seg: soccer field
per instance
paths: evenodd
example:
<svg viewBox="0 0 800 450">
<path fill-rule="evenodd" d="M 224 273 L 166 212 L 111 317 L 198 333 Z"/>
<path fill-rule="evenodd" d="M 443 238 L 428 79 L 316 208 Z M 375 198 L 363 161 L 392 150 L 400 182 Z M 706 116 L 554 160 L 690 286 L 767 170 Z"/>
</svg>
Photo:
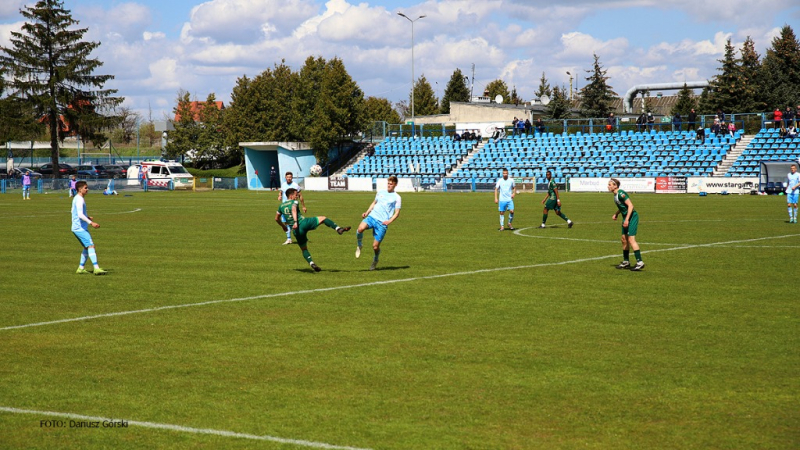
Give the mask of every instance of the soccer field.
<svg viewBox="0 0 800 450">
<path fill-rule="evenodd" d="M 372 232 L 365 233 L 363 256 L 356 260 L 354 230 L 342 236 L 322 225 L 310 234 L 309 250 L 323 271 L 315 274 L 275 223 L 276 194 L 245 191 L 143 193 L 107 198 L 92 190 L 87 196 L 88 212 L 102 227 L 92 232 L 100 263 L 108 276 L 75 275 L 81 247 L 70 231 L 70 200 L 64 194 L 0 196 L 4 236 L 0 316 L 0 448 L 298 449 L 307 448 L 405 449 L 570 449 L 574 448 L 789 449 L 800 443 L 800 310 L 796 284 L 800 225 L 789 223 L 784 197 L 631 194 L 640 218 L 638 239 L 646 266 L 640 273 L 613 268 L 621 260 L 620 223 L 610 220 L 615 208 L 611 194 L 562 193 L 564 213 L 576 223 L 572 229 L 551 212 L 546 229 L 540 229 L 543 193 L 517 195 L 514 231 L 501 232 L 492 193 L 405 193 L 400 218 L 388 228 L 378 271 L 370 271 Z M 343 226 L 357 226 L 375 194 L 306 192 L 307 216 L 325 215 Z"/>
</svg>

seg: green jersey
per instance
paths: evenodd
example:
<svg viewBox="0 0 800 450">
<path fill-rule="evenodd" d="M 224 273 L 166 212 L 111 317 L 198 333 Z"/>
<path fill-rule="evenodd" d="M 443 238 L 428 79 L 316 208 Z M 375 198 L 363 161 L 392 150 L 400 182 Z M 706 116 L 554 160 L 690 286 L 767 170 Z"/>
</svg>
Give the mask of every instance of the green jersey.
<svg viewBox="0 0 800 450">
<path fill-rule="evenodd" d="M 617 193 L 614 197 L 614 200 L 618 208 L 620 213 L 623 217 L 627 216 L 628 211 L 628 207 L 625 201 L 629 199 L 629 195 L 621 189 L 619 189 Z"/>
<path fill-rule="evenodd" d="M 557 187 L 556 183 L 552 178 L 548 184 L 548 199 L 552 201 L 557 200 L 556 191 Z"/>
<path fill-rule="evenodd" d="M 292 209 L 293 205 L 297 205 L 297 221 L 298 223 L 304 219 L 302 215 L 298 200 L 288 200 L 281 203 L 277 211 L 285 217 L 286 223 L 289 228 L 292 228 L 295 222 L 295 221 L 292 215 Z"/>
</svg>

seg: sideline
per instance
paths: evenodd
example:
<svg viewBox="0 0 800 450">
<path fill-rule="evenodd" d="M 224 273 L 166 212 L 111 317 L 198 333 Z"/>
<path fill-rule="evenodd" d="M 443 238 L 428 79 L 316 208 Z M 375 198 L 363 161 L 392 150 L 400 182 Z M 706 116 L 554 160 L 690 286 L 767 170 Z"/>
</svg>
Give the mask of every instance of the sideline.
<svg viewBox="0 0 800 450">
<path fill-rule="evenodd" d="M 123 311 L 50 321 L 2 327 L 0 331 L 4 331 L 91 320 L 102 318 L 154 312 L 166 310 L 235 302 L 308 294 L 391 284 L 477 274 L 563 265 L 602 260 L 612 258 L 620 258 L 619 252 L 613 254 L 565 261 L 506 267 L 484 269 L 391 280 L 369 282 L 365 283 L 304 290 L 229 299 L 213 300 L 201 302 L 166 306 L 136 310 Z M 791 234 L 787 235 L 774 236 L 740 240 L 724 241 L 702 244 L 689 244 L 663 249 L 647 250 L 646 254 L 727 245 L 741 243 L 746 243 L 774 239 L 781 239 L 800 236 L 800 234 Z"/>
<path fill-rule="evenodd" d="M 116 418 L 116 419 L 59 412 L 31 410 L 0 406 L 0 411 L 9 413 L 56 417 L 81 421 L 98 422 L 101 427 L 103 423 L 112 422 L 116 423 L 123 422 L 130 426 L 137 426 L 145 428 L 159 429 L 194 434 L 205 434 L 219 436 L 281 443 L 306 447 L 339 450 L 369 450 L 371 449 L 334 445 L 312 441 L 283 438 L 266 435 L 261 436 L 230 431 L 189 427 L 178 425 L 139 421 Z"/>
</svg>

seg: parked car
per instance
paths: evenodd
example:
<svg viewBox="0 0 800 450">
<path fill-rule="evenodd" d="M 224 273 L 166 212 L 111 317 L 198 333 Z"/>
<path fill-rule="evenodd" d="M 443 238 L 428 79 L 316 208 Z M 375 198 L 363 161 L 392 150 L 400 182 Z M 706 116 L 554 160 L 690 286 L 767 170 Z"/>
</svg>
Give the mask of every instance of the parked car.
<svg viewBox="0 0 800 450">
<path fill-rule="evenodd" d="M 111 164 L 102 165 L 106 170 L 109 178 L 123 178 L 127 176 L 127 168 L 123 168 L 121 165 Z"/>
<path fill-rule="evenodd" d="M 77 169 L 77 175 L 85 177 L 100 178 L 104 178 L 108 176 L 108 173 L 106 169 L 103 165 L 80 165 Z"/>
<path fill-rule="evenodd" d="M 71 166 L 64 163 L 60 163 L 58 171 L 62 175 L 70 175 L 77 174 L 77 170 Z M 48 163 L 39 167 L 38 172 L 44 175 L 53 175 L 53 167 L 52 163 Z"/>
<path fill-rule="evenodd" d="M 14 168 L 12 177 L 15 178 L 22 178 L 22 177 L 25 173 L 29 173 L 32 177 L 36 178 L 37 177 L 41 177 L 42 175 L 41 173 L 34 171 L 29 168 Z"/>
</svg>

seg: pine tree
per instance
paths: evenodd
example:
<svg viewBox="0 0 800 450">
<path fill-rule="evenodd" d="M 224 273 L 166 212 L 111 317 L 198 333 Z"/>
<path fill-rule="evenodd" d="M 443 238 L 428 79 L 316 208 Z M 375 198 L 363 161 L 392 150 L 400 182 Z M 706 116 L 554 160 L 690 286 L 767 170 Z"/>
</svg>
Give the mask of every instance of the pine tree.
<svg viewBox="0 0 800 450">
<path fill-rule="evenodd" d="M 698 99 L 698 106 L 697 110 L 698 114 L 714 114 L 716 111 L 716 107 L 712 100 L 712 93 L 710 87 L 704 87 Z"/>
<path fill-rule="evenodd" d="M 33 140 L 43 132 L 43 126 L 35 119 L 36 115 L 34 110 L 31 105 L 14 96 L 8 97 L 1 97 L 4 93 L 4 82 L 0 76 L 0 118 L 0 142 L 6 142 L 16 140 Z"/>
<path fill-rule="evenodd" d="M 437 100 L 434 92 L 430 84 L 427 80 L 424 74 L 416 81 L 413 93 L 414 95 L 414 115 L 417 116 L 433 115 L 438 113 L 439 109 Z"/>
<path fill-rule="evenodd" d="M 692 109 L 697 109 L 697 102 L 691 89 L 690 90 L 685 82 L 683 88 L 678 93 L 677 100 L 670 113 L 671 115 L 680 114 L 684 118 L 686 118 Z"/>
<path fill-rule="evenodd" d="M 193 101 L 190 96 L 190 93 L 184 90 L 179 90 L 177 94 L 176 105 L 173 109 L 175 117 L 173 124 L 175 129 L 169 132 L 169 139 L 164 150 L 167 157 L 173 159 L 186 155 L 186 153 L 196 148 L 196 144 L 199 138 L 200 132 L 200 125 L 195 119 L 195 111 L 192 106 Z"/>
<path fill-rule="evenodd" d="M 7 79 L 10 96 L 28 104 L 40 117 L 44 116 L 49 127 L 52 165 L 57 168 L 59 157 L 58 142 L 64 138 L 64 131 L 68 126 L 81 131 L 87 140 L 100 139 L 102 130 L 111 128 L 118 123 L 118 118 L 105 114 L 123 101 L 122 97 L 114 97 L 116 90 L 103 88 L 106 82 L 115 78 L 111 75 L 94 75 L 95 70 L 101 66 L 102 62 L 89 56 L 101 43 L 82 41 L 87 28 L 74 29 L 78 23 L 64 7 L 62 0 L 39 0 L 34 7 L 27 7 L 19 12 L 27 19 L 20 32 L 11 32 L 10 47 L 3 47 L 0 62 L 2 76 Z M 59 172 L 54 170 L 53 177 L 59 177 Z"/>
<path fill-rule="evenodd" d="M 771 48 L 767 49 L 762 65 L 762 78 L 764 94 L 763 100 L 767 103 L 766 109 L 771 110 L 777 107 L 783 109 L 787 106 L 795 106 L 800 104 L 800 57 L 800 45 L 790 25 L 785 25 L 781 30 L 780 35 L 773 39 Z"/>
<path fill-rule="evenodd" d="M 466 79 L 460 69 L 456 69 L 452 75 L 445 89 L 441 103 L 441 109 L 440 113 L 445 114 L 450 114 L 450 102 L 470 102 L 470 94 Z"/>
<path fill-rule="evenodd" d="M 735 55 L 735 50 L 729 38 L 725 47 L 724 59 L 718 60 L 723 65 L 718 69 L 721 73 L 715 76 L 710 82 L 711 88 L 708 101 L 714 112 L 718 109 L 724 112 L 731 112 L 741 111 L 739 103 L 739 98 L 742 92 L 744 85 L 741 79 L 741 72 L 740 64 Z"/>
<path fill-rule="evenodd" d="M 571 117 L 571 105 L 568 96 L 568 88 L 560 88 L 556 86 L 552 90 L 550 103 L 546 107 L 546 117 L 552 119 L 566 119 Z"/>
<path fill-rule="evenodd" d="M 594 66 L 592 70 L 586 70 L 591 75 L 586 77 L 587 85 L 581 89 L 581 101 L 580 108 L 582 116 L 587 117 L 602 118 L 607 117 L 612 110 L 611 106 L 614 99 L 617 95 L 607 83 L 608 78 L 606 73 L 599 61 L 599 57 L 594 53 Z"/>
<path fill-rule="evenodd" d="M 511 104 L 511 97 L 509 93 L 508 86 L 503 80 L 498 79 L 492 81 L 487 84 L 485 89 L 486 95 L 494 101 L 497 95 L 501 95 L 503 98 L 503 104 Z"/>
<path fill-rule="evenodd" d="M 510 103 L 515 105 L 519 105 L 522 101 L 518 94 L 516 90 L 516 89 L 515 85 L 512 89 Z"/>
<path fill-rule="evenodd" d="M 742 88 L 739 97 L 738 111 L 731 112 L 760 112 L 765 111 L 766 103 L 763 99 L 763 92 L 761 88 L 762 83 L 761 76 L 761 66 L 760 57 L 755 49 L 755 44 L 752 39 L 748 36 L 743 45 L 741 50 L 740 69 L 740 79 L 742 84 Z"/>
<path fill-rule="evenodd" d="M 552 90 L 546 77 L 543 71 L 538 89 L 535 94 L 536 98 L 540 99 L 544 96 L 550 97 L 552 94 Z"/>
</svg>

